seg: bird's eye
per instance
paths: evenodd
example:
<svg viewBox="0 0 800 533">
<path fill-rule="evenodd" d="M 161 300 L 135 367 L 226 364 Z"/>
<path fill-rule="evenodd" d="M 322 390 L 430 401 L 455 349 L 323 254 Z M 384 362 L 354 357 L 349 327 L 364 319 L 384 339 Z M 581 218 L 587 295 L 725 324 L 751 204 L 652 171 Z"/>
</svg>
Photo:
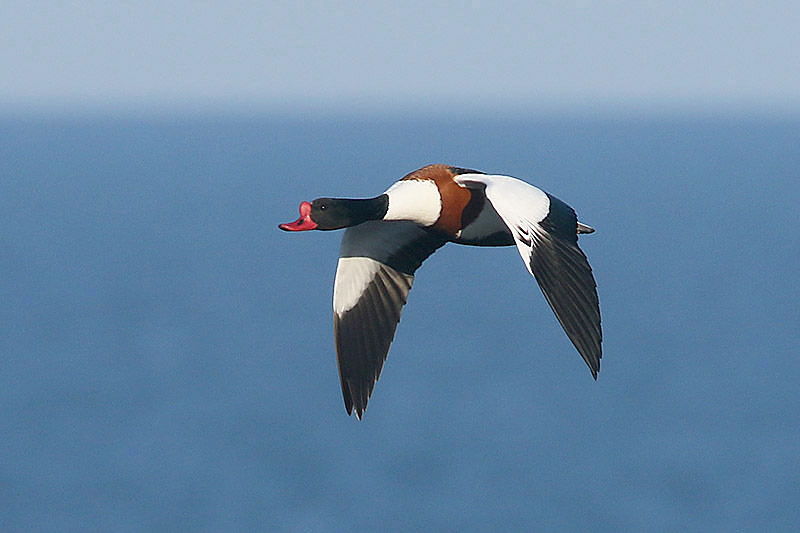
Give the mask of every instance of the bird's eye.
<svg viewBox="0 0 800 533">
<path fill-rule="evenodd" d="M 326 210 L 328 206 L 325 204 L 323 204 L 320 206 L 320 210 Z"/>
</svg>

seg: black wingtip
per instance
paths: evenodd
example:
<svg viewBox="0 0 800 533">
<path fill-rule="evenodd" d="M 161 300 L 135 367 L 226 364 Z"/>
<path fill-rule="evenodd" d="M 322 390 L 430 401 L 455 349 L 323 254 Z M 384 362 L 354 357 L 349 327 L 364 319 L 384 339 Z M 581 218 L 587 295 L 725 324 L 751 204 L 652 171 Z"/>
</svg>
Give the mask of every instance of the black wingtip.
<svg viewBox="0 0 800 533">
<path fill-rule="evenodd" d="M 360 421 L 366 408 L 366 404 L 362 405 L 356 405 L 354 401 L 350 390 L 348 386 L 342 383 L 343 396 L 345 409 L 349 417 L 355 414 L 357 419 Z"/>
<path fill-rule="evenodd" d="M 354 414 L 359 421 L 362 420 L 363 414 L 365 410 L 365 407 L 354 407 L 353 403 L 347 404 L 346 402 L 345 406 L 348 416 L 352 416 Z"/>
<path fill-rule="evenodd" d="M 366 411 L 367 401 L 368 403 L 368 397 L 362 402 L 354 403 L 352 410 L 359 421 L 362 420 L 364 412 Z"/>
</svg>

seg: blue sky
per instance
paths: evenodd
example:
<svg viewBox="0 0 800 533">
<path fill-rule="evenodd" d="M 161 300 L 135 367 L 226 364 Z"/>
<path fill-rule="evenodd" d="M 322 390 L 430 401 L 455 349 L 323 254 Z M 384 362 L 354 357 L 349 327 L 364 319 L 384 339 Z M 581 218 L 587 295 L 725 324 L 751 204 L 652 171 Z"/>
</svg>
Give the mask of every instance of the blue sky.
<svg viewBox="0 0 800 533">
<path fill-rule="evenodd" d="M 493 109 L 514 106 L 530 109 L 580 109 L 613 106 L 788 110 L 800 110 L 800 70 L 798 65 L 800 5 L 794 2 L 505 2 L 502 8 L 488 1 L 375 3 L 345 2 L 247 2 L 205 3 L 182 0 L 171 2 L 113 2 L 95 1 L 44 3 L 5 1 L 0 7 L 0 106 L 7 109 L 98 108 L 260 108 L 265 110 L 307 108 L 450 108 Z"/>
</svg>

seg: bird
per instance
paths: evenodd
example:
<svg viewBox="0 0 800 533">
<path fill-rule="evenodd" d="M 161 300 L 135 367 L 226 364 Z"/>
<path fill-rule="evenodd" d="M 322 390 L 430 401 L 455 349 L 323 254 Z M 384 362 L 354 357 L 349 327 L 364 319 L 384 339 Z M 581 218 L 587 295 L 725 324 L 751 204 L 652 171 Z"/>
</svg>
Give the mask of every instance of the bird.
<svg viewBox="0 0 800 533">
<path fill-rule="evenodd" d="M 516 245 L 528 271 L 535 279 L 559 322 L 596 380 L 602 355 L 602 326 L 596 282 L 587 257 L 578 245 L 578 235 L 594 233 L 595 229 L 578 221 L 575 211 L 563 201 L 526 182 L 513 177 L 442 164 L 431 164 L 409 173 L 375 198 L 320 198 L 299 204 L 300 217 L 294 222 L 280 224 L 278 228 L 290 232 L 344 229 L 333 289 L 334 335 L 341 386 L 346 411 L 361 420 L 384 364 L 417 270 L 430 255 L 447 243 L 488 247 Z"/>
</svg>

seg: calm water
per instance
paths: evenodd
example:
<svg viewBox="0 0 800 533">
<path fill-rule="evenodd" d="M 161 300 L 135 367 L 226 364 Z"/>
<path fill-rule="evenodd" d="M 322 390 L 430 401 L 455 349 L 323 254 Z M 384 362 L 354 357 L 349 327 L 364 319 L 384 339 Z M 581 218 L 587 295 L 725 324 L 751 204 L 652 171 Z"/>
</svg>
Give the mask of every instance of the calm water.
<svg viewBox="0 0 800 533">
<path fill-rule="evenodd" d="M 297 118 L 1 119 L 0 124 L 0 518 L 3 530 L 196 530 L 497 529 L 502 527 L 562 530 L 789 529 L 800 527 L 800 281 L 800 121 L 757 118 L 632 118 L 617 120 L 565 117 L 502 119 Z M 330 301 L 340 233 L 287 234 L 275 224 L 295 219 L 299 202 L 321 196 L 374 196 L 409 171 L 435 161 L 523 177 L 571 204 L 598 232 L 580 240 L 596 272 L 603 314 L 605 356 L 597 383 L 564 335 L 514 249 L 445 248 L 429 259 L 419 272 L 386 366 L 363 422 L 347 417 L 341 400 L 333 345 Z"/>
</svg>

